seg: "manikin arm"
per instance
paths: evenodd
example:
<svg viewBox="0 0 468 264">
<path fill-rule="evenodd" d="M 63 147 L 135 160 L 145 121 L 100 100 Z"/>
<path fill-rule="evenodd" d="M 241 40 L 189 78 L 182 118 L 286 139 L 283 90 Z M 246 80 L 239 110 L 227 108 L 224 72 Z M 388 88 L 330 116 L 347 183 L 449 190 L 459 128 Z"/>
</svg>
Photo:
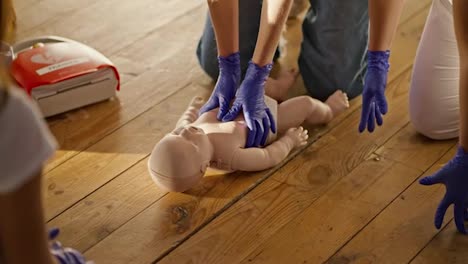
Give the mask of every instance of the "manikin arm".
<svg viewBox="0 0 468 264">
<path fill-rule="evenodd" d="M 291 150 L 295 147 L 306 145 L 308 137 L 308 132 L 301 127 L 289 129 L 283 137 L 264 148 L 254 148 L 238 149 L 235 154 L 231 165 L 233 170 L 248 171 L 258 171 L 270 168 L 275 166 L 285 159 Z"/>
<path fill-rule="evenodd" d="M 204 103 L 203 98 L 197 96 L 192 99 L 187 108 L 180 118 L 176 124 L 175 130 L 176 129 L 192 123 L 198 118 L 200 109 L 203 105 Z"/>
</svg>

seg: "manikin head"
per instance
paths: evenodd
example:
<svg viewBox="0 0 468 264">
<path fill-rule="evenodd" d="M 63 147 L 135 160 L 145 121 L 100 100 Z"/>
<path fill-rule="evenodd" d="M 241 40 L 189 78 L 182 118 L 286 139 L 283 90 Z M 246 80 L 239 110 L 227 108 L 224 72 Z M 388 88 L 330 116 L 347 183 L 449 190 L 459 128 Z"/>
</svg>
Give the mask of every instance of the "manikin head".
<svg viewBox="0 0 468 264">
<path fill-rule="evenodd" d="M 154 181 L 161 187 L 169 191 L 182 192 L 191 188 L 202 179 L 212 157 L 213 151 L 212 145 L 207 135 L 203 130 L 195 126 L 188 125 L 177 129 L 166 135 L 154 148 L 148 162 L 149 171 Z"/>
</svg>

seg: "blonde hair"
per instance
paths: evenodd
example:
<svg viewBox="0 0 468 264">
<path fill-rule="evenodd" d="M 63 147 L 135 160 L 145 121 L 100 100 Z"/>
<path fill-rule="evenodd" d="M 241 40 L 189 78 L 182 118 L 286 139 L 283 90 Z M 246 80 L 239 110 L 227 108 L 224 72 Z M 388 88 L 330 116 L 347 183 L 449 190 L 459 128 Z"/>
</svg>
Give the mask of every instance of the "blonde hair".
<svg viewBox="0 0 468 264">
<path fill-rule="evenodd" d="M 16 28 L 16 16 L 12 0 L 0 0 L 0 40 L 8 44 L 10 44 L 14 41 L 14 37 Z M 0 111 L 3 107 L 8 97 L 8 92 L 7 90 L 10 85 L 10 77 L 4 65 L 0 65 Z"/>
</svg>

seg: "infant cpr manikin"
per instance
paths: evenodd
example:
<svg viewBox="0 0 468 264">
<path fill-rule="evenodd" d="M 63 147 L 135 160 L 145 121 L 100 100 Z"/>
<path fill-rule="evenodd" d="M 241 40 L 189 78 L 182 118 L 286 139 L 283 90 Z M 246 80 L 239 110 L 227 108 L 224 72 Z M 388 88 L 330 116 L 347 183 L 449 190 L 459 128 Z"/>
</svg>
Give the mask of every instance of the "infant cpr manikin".
<svg viewBox="0 0 468 264">
<path fill-rule="evenodd" d="M 270 133 L 265 147 L 251 148 L 244 148 L 247 137 L 247 127 L 242 115 L 230 122 L 219 122 L 216 117 L 218 108 L 198 116 L 199 110 L 204 103 L 201 97 L 194 97 L 188 107 L 177 123 L 175 129 L 160 140 L 153 149 L 148 163 L 149 173 L 158 186 L 169 191 L 182 192 L 196 185 L 203 177 L 208 167 L 226 171 L 259 171 L 273 167 L 285 159 L 293 148 L 307 144 L 308 132 L 299 126 L 303 123 L 312 124 L 324 124 L 330 122 L 332 118 L 349 107 L 347 95 L 338 90 L 324 103 L 308 96 L 295 97 L 279 104 L 269 97 L 265 97 L 265 101 L 274 116 L 277 123 L 278 139 L 276 134 Z"/>
</svg>

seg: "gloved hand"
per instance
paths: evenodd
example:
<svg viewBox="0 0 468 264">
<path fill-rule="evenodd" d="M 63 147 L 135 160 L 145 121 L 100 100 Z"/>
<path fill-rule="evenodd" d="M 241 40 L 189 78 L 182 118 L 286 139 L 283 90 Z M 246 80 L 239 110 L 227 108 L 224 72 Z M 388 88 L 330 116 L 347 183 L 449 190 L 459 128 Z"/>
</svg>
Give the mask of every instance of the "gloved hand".
<svg viewBox="0 0 468 264">
<path fill-rule="evenodd" d="M 454 204 L 454 215 L 455 223 L 459 232 L 466 234 L 466 231 L 464 225 L 464 220 L 468 220 L 466 211 L 468 199 L 468 153 L 460 146 L 458 149 L 456 156 L 437 172 L 431 176 L 423 178 L 419 182 L 423 185 L 431 185 L 440 183 L 445 185 L 446 189 L 446 193 L 439 205 L 436 211 L 434 224 L 438 230 L 441 227 L 445 213 L 450 204 Z"/>
<path fill-rule="evenodd" d="M 387 114 L 387 102 L 384 94 L 387 82 L 387 75 L 389 67 L 388 58 L 389 60 L 390 51 L 368 51 L 368 62 L 362 99 L 362 109 L 361 118 L 359 126 L 359 132 L 362 133 L 365 129 L 367 125 L 368 132 L 373 132 L 375 128 L 375 121 L 380 127 L 383 123 L 382 115 Z"/>
<path fill-rule="evenodd" d="M 55 257 L 59 264 L 90 264 L 93 262 L 86 262 L 86 261 L 82 254 L 80 253 L 76 250 L 69 248 L 63 248 L 60 242 L 54 240 L 59 234 L 59 229 L 55 228 L 49 231 L 49 240 L 51 240 L 50 245 L 50 250 L 51 254 Z"/>
<path fill-rule="evenodd" d="M 244 79 L 236 94 L 236 98 L 231 109 L 222 119 L 223 122 L 234 120 L 239 114 L 242 109 L 243 111 L 246 123 L 249 129 L 246 147 L 256 147 L 263 146 L 271 129 L 275 134 L 276 130 L 276 126 L 275 121 L 270 111 L 264 101 L 264 87 L 267 79 L 272 68 L 272 63 L 261 67 L 252 62 L 250 62 Z"/>
<path fill-rule="evenodd" d="M 240 63 L 240 53 L 238 52 L 225 57 L 218 56 L 219 70 L 219 74 L 217 82 L 211 96 L 204 106 L 200 110 L 200 115 L 215 108 L 219 107 L 218 115 L 217 116 L 218 120 L 221 120 L 224 115 L 228 112 L 231 101 L 233 100 L 240 81 L 241 74 Z"/>
</svg>

